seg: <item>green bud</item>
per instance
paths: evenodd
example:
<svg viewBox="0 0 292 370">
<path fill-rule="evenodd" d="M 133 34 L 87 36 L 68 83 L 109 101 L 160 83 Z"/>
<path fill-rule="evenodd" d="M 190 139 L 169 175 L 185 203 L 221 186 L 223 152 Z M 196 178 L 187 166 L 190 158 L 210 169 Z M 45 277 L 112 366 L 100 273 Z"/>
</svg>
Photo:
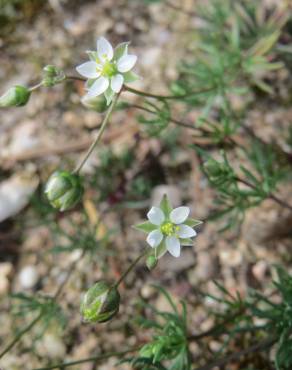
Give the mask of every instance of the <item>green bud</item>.
<svg viewBox="0 0 292 370">
<path fill-rule="evenodd" d="M 84 190 L 81 180 L 80 176 L 76 174 L 72 174 L 66 171 L 57 171 L 51 175 L 46 185 L 45 192 L 50 203 L 53 207 L 59 209 L 60 211 L 64 211 L 74 207 L 80 200 L 83 194 Z"/>
<path fill-rule="evenodd" d="M 47 87 L 51 87 L 61 82 L 65 79 L 65 75 L 63 71 L 59 68 L 53 65 L 48 65 L 43 68 L 43 78 L 42 82 L 43 86 Z"/>
<path fill-rule="evenodd" d="M 44 73 L 49 77 L 53 77 L 57 76 L 59 72 L 59 68 L 55 67 L 57 66 L 51 65 L 46 65 L 43 69 Z"/>
<path fill-rule="evenodd" d="M 81 99 L 81 103 L 86 107 L 99 113 L 102 113 L 106 111 L 108 107 L 107 104 L 105 97 L 103 95 L 101 96 L 95 97 L 93 98 L 89 98 L 85 96 Z"/>
<path fill-rule="evenodd" d="M 151 270 L 155 268 L 158 262 L 158 259 L 153 255 L 151 255 L 147 257 L 146 261 L 146 265 L 149 270 Z"/>
<path fill-rule="evenodd" d="M 23 86 L 19 85 L 12 87 L 4 94 L 0 97 L 0 107 L 24 106 L 28 101 L 30 96 L 30 92 L 29 89 Z"/>
<path fill-rule="evenodd" d="M 91 287 L 86 293 L 81 303 L 80 307 L 80 311 L 83 318 L 87 322 L 96 323 L 94 322 L 102 323 L 108 321 L 112 318 L 118 313 L 120 300 L 120 295 L 116 287 L 110 284 L 104 280 L 100 280 Z"/>
</svg>

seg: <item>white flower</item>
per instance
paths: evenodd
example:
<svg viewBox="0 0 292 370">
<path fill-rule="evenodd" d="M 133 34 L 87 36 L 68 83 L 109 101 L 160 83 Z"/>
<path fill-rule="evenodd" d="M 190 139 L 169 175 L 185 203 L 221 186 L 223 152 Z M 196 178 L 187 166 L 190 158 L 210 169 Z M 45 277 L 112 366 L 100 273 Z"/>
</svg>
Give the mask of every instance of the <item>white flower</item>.
<svg viewBox="0 0 292 370">
<path fill-rule="evenodd" d="M 197 234 L 193 227 L 201 223 L 200 221 L 189 218 L 190 210 L 188 207 L 183 206 L 173 209 L 172 208 L 166 196 L 164 196 L 159 207 L 152 207 L 147 215 L 148 221 L 135 226 L 137 229 L 148 233 L 146 241 L 151 247 L 157 249 L 154 254 L 157 259 L 164 254 L 166 250 L 175 257 L 179 257 L 180 255 L 181 245 L 192 245 L 192 242 L 190 238 L 195 237 Z"/>
<path fill-rule="evenodd" d="M 180 239 L 185 239 L 190 238 L 196 236 L 196 231 L 189 226 L 182 223 L 187 220 L 190 210 L 188 207 L 179 207 L 171 211 L 168 220 L 160 208 L 156 207 L 152 207 L 147 215 L 148 219 L 152 224 L 157 226 L 157 228 L 149 233 L 147 239 L 147 243 L 152 247 L 158 247 L 165 237 L 165 242 L 166 248 L 170 254 L 171 254 L 175 257 L 179 257 L 181 248 Z"/>
<path fill-rule="evenodd" d="M 124 83 L 134 82 L 138 78 L 134 73 L 130 72 L 136 63 L 137 59 L 136 55 L 128 54 L 128 47 L 129 43 L 127 42 L 119 44 L 114 51 L 112 46 L 103 36 L 97 39 L 97 51 L 88 51 L 88 55 L 91 60 L 80 65 L 76 68 L 77 72 L 88 79 L 87 84 L 87 97 L 92 98 L 104 93 L 107 100 L 107 104 L 110 104 L 115 93 L 119 93 Z"/>
</svg>

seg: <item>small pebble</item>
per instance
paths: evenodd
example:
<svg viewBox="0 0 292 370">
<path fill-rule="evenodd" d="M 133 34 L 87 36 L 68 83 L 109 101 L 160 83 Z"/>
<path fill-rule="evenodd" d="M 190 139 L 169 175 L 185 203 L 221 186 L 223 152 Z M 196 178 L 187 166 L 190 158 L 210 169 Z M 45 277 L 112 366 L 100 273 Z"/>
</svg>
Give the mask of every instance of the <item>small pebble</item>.
<svg viewBox="0 0 292 370">
<path fill-rule="evenodd" d="M 21 287 L 25 289 L 29 289 L 34 287 L 38 281 L 39 275 L 38 277 L 38 273 L 35 267 L 30 265 L 31 266 L 26 266 L 22 268 L 20 272 L 18 277 Z"/>
</svg>

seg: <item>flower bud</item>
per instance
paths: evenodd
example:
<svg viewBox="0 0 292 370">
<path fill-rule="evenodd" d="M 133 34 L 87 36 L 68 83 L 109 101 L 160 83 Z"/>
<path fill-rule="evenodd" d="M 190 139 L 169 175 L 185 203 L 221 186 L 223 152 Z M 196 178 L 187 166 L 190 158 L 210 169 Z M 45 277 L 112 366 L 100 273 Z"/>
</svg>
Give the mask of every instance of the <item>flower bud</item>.
<svg viewBox="0 0 292 370">
<path fill-rule="evenodd" d="M 54 77 L 58 75 L 59 71 L 59 70 L 56 66 L 52 65 L 46 65 L 43 69 L 43 70 L 46 75 L 46 76 L 50 77 Z"/>
<path fill-rule="evenodd" d="M 57 171 L 51 175 L 46 185 L 45 192 L 50 203 L 53 207 L 59 209 L 60 211 L 64 211 L 74 207 L 80 200 L 83 194 L 84 189 L 81 180 L 80 176 L 66 171 Z"/>
<path fill-rule="evenodd" d="M 84 96 L 82 97 L 81 102 L 84 106 L 99 113 L 102 113 L 106 111 L 108 107 L 107 108 L 107 103 L 105 97 L 103 96 L 104 95 L 92 98 L 91 98 Z"/>
<path fill-rule="evenodd" d="M 87 322 L 96 323 L 94 322 L 102 323 L 110 320 L 114 316 L 118 313 L 120 300 L 120 295 L 116 287 L 110 284 L 104 280 L 100 280 L 91 287 L 86 293 L 81 303 L 80 308 L 81 314 L 85 321 Z"/>
<path fill-rule="evenodd" d="M 64 71 L 59 68 L 53 65 L 48 65 L 43 68 L 43 78 L 42 82 L 43 86 L 47 87 L 51 87 L 63 81 L 65 78 L 66 77 Z"/>
<path fill-rule="evenodd" d="M 6 93 L 4 93 L 0 98 L 0 107 L 24 106 L 28 101 L 30 96 L 30 92 L 29 89 L 23 86 L 19 85 L 11 87 Z"/>
<path fill-rule="evenodd" d="M 153 255 L 151 255 L 147 257 L 146 261 L 146 265 L 149 270 L 151 270 L 155 268 L 158 262 L 158 259 Z"/>
</svg>

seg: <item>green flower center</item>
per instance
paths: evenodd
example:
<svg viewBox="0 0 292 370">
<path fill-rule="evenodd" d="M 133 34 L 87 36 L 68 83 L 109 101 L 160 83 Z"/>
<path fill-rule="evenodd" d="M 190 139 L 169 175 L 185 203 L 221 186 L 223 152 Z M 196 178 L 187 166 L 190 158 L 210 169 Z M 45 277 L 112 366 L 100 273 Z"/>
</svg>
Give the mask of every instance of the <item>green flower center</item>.
<svg viewBox="0 0 292 370">
<path fill-rule="evenodd" d="M 168 221 L 161 225 L 160 229 L 163 234 L 167 236 L 174 236 L 178 232 L 179 228 L 180 227 Z"/>
<path fill-rule="evenodd" d="M 114 76 L 117 72 L 117 68 L 115 63 L 111 63 L 110 61 L 106 61 L 103 65 L 101 71 L 101 75 L 103 76 L 110 77 Z"/>
</svg>

